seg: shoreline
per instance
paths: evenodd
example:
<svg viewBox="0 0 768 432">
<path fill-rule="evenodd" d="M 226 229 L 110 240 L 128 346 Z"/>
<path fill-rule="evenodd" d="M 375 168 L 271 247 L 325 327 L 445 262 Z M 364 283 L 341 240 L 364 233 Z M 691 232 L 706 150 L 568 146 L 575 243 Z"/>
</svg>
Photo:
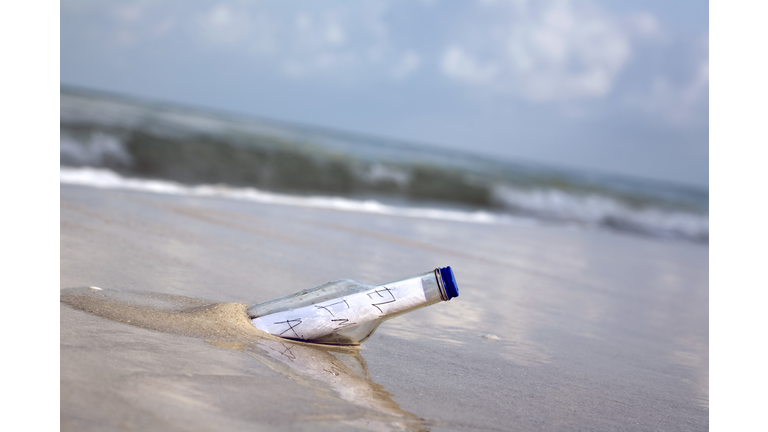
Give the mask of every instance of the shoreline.
<svg viewBox="0 0 768 432">
<path fill-rule="evenodd" d="M 264 429 L 319 430 L 401 429 L 458 430 L 556 429 L 631 430 L 663 429 L 702 430 L 708 429 L 708 246 L 595 231 L 535 226 L 470 224 L 208 198 L 171 196 L 60 185 L 60 287 L 95 286 L 132 293 L 159 293 L 221 303 L 253 304 L 344 277 L 374 284 L 449 264 L 455 270 L 461 296 L 446 303 L 410 313 L 384 323 L 359 350 L 359 357 L 313 348 L 292 360 L 283 360 L 279 346 L 234 345 L 127 325 L 61 305 L 61 430 L 159 429 L 176 430 Z M 340 384 L 322 373 L 334 367 L 345 372 Z"/>
</svg>

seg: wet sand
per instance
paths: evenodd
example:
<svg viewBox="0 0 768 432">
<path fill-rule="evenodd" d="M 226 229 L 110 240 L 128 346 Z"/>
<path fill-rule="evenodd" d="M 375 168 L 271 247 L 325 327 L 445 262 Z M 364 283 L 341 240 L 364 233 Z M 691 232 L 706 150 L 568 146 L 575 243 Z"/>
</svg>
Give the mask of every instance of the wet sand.
<svg viewBox="0 0 768 432">
<path fill-rule="evenodd" d="M 445 222 L 203 198 L 186 198 L 62 185 L 61 189 L 61 430 L 687 430 L 708 429 L 708 246 L 554 226 L 503 226 Z M 280 340 L 248 327 L 244 307 L 343 277 L 379 284 L 449 264 L 455 270 L 460 297 L 385 322 L 360 349 L 323 347 Z"/>
</svg>

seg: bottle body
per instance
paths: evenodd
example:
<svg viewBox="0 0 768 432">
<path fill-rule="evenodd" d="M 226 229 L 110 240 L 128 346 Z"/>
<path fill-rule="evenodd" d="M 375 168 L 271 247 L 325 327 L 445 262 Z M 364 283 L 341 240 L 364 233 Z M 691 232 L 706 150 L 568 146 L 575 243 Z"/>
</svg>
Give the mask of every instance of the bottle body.
<svg viewBox="0 0 768 432">
<path fill-rule="evenodd" d="M 407 278 L 379 285 L 372 285 L 348 279 L 337 281 L 249 307 L 248 313 L 253 324 L 262 331 L 281 337 L 311 342 L 346 345 L 357 345 L 369 337 L 382 321 L 459 295 L 450 266 Z"/>
</svg>

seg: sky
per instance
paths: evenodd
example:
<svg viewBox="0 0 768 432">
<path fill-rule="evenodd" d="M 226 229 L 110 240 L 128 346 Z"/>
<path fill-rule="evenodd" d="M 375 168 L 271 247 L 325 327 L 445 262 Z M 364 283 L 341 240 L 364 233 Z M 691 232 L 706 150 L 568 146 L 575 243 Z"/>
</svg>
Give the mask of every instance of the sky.
<svg viewBox="0 0 768 432">
<path fill-rule="evenodd" d="M 60 82 L 64 84 L 245 115 L 322 126 L 464 150 L 513 161 L 529 162 L 709 187 L 709 4 L 701 1 L 488 0 L 476 1 L 183 1 L 177 0 L 123 1 L 65 0 L 60 3 Z"/>
</svg>

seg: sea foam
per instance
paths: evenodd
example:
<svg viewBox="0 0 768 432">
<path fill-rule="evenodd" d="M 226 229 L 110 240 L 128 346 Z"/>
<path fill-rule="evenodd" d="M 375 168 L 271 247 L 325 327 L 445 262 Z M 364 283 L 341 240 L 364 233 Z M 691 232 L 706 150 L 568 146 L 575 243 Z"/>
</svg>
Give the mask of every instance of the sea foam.
<svg viewBox="0 0 768 432">
<path fill-rule="evenodd" d="M 472 211 L 453 209 L 392 205 L 371 199 L 357 199 L 335 196 L 302 196 L 270 192 L 251 187 L 235 187 L 223 184 L 185 185 L 174 181 L 125 177 L 109 169 L 86 167 L 75 168 L 62 166 L 60 170 L 60 183 L 111 189 L 130 190 L 181 196 L 215 197 L 270 204 L 296 206 L 375 214 L 470 223 L 495 224 L 535 225 L 546 221 L 581 227 L 602 228 L 666 238 L 676 238 L 708 243 L 709 224 L 707 216 L 676 211 L 666 211 L 655 208 L 633 209 L 619 202 L 603 196 L 584 196 L 569 194 L 556 190 L 523 191 L 506 188 L 495 192 L 508 208 L 520 214 L 497 213 L 481 210 Z"/>
<path fill-rule="evenodd" d="M 487 224 L 500 223 L 531 224 L 536 222 L 525 218 L 521 218 L 479 210 L 471 211 L 431 208 L 397 206 L 385 204 L 375 200 L 357 200 L 343 197 L 323 196 L 300 196 L 269 192 L 250 187 L 233 187 L 225 185 L 203 185 L 190 186 L 167 180 L 156 180 L 124 177 L 108 169 L 84 167 L 80 168 L 60 167 L 60 183 L 87 186 L 99 188 L 130 190 L 182 196 L 217 197 L 272 204 L 297 206 L 376 214 L 450 221 Z"/>
<path fill-rule="evenodd" d="M 472 223 L 499 224 L 556 224 L 707 243 L 709 239 L 709 195 L 706 189 L 655 181 L 512 162 L 449 149 L 303 125 L 288 124 L 264 119 L 244 118 L 99 95 L 61 91 L 60 179 L 64 183 L 190 196 L 210 196 L 266 203 Z"/>
</svg>

